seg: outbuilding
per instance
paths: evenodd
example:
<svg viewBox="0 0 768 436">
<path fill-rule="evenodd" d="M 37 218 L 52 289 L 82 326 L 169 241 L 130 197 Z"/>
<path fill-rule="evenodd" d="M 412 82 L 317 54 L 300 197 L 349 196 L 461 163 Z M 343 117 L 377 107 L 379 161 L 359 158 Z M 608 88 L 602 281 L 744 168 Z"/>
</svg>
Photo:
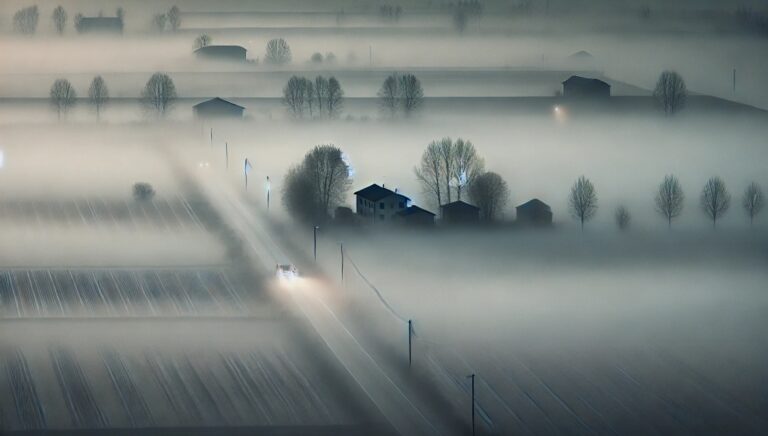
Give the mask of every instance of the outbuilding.
<svg viewBox="0 0 768 436">
<path fill-rule="evenodd" d="M 444 224 L 455 225 L 473 225 L 479 223 L 479 216 L 480 208 L 462 201 L 455 201 L 441 206 L 441 219 Z"/>
<path fill-rule="evenodd" d="M 569 98 L 606 98 L 610 97 L 610 85 L 602 80 L 591 78 L 587 78 L 575 75 L 570 77 L 562 83 L 563 87 L 563 96 Z"/>
<path fill-rule="evenodd" d="M 552 212 L 550 206 L 538 199 L 535 198 L 516 207 L 516 222 L 521 225 L 534 226 L 548 226 L 552 224 L 553 213 Z"/>
<path fill-rule="evenodd" d="M 80 17 L 75 24 L 76 30 L 80 33 L 102 33 L 123 34 L 123 19 L 120 17 L 107 17 L 99 16 L 97 17 Z"/>
<path fill-rule="evenodd" d="M 223 61 L 229 61 L 244 62 L 246 59 L 246 55 L 247 51 L 244 47 L 235 45 L 208 45 L 195 50 L 195 55 L 200 59 Z"/>
<path fill-rule="evenodd" d="M 399 212 L 395 215 L 395 219 L 399 222 L 407 226 L 418 227 L 428 227 L 434 225 L 435 214 L 417 206 L 413 205 Z"/>
<path fill-rule="evenodd" d="M 243 115 L 244 107 L 218 97 L 204 101 L 193 106 L 193 110 L 195 117 L 203 119 L 210 119 L 214 118 L 225 119 L 242 119 Z"/>
</svg>

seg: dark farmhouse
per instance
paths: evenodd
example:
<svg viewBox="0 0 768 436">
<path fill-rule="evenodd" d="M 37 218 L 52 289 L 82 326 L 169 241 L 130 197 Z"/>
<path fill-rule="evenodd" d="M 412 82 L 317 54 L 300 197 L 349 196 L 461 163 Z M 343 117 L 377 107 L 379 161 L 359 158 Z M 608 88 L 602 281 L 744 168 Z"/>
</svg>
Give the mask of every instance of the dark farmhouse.
<svg viewBox="0 0 768 436">
<path fill-rule="evenodd" d="M 516 222 L 521 225 L 534 226 L 548 226 L 552 224 L 553 215 L 550 206 L 537 199 L 533 199 L 516 207 Z"/>
<path fill-rule="evenodd" d="M 443 224 L 458 225 L 466 225 L 477 224 L 479 221 L 479 208 L 475 206 L 462 201 L 456 201 L 441 206 L 441 215 Z"/>
<path fill-rule="evenodd" d="M 195 52 L 198 59 L 202 59 L 224 61 L 233 61 L 242 62 L 246 60 L 246 50 L 244 47 L 233 45 L 211 45 L 199 48 Z"/>
<path fill-rule="evenodd" d="M 211 119 L 215 118 L 224 119 L 242 119 L 243 115 L 244 107 L 238 105 L 217 97 L 197 104 L 193 108 L 195 117 L 203 119 Z"/>
<path fill-rule="evenodd" d="M 602 80 L 582 77 L 578 76 L 572 76 L 563 82 L 563 96 L 571 98 L 606 98 L 610 97 L 610 85 Z"/>
<path fill-rule="evenodd" d="M 81 33 L 105 33 L 122 34 L 123 30 L 123 20 L 119 17 L 100 17 L 80 17 L 75 24 L 76 30 Z"/>
<path fill-rule="evenodd" d="M 373 184 L 365 188 L 354 193 L 356 197 L 356 213 L 370 222 L 380 223 L 392 221 L 394 216 L 408 207 L 409 198 L 396 192 L 375 184 Z"/>
<path fill-rule="evenodd" d="M 395 219 L 399 222 L 407 226 L 420 227 L 428 227 L 434 225 L 435 214 L 428 211 L 417 206 L 413 205 L 406 208 L 406 209 L 399 212 L 395 215 Z"/>
</svg>

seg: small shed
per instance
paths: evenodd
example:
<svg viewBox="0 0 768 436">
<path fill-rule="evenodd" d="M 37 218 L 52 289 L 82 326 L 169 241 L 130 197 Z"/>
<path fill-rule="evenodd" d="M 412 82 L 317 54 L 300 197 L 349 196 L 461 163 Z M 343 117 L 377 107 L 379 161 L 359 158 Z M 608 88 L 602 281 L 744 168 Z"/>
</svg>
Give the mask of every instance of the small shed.
<svg viewBox="0 0 768 436">
<path fill-rule="evenodd" d="M 123 21 L 121 17 L 107 17 L 100 16 L 96 17 L 83 17 L 79 18 L 75 25 L 78 32 L 83 33 L 103 33 L 122 34 L 123 30 Z"/>
<path fill-rule="evenodd" d="M 538 199 L 535 198 L 516 207 L 516 221 L 518 224 L 532 226 L 548 226 L 552 224 L 553 215 L 550 206 Z"/>
<path fill-rule="evenodd" d="M 207 45 L 209 46 L 202 47 L 195 50 L 195 54 L 198 59 L 202 59 L 222 61 L 229 61 L 244 62 L 246 59 L 246 55 L 247 51 L 244 47 L 235 45 Z"/>
<path fill-rule="evenodd" d="M 480 208 L 462 201 L 455 201 L 441 206 L 441 216 L 443 224 L 458 225 L 468 225 L 477 224 L 479 221 L 479 216 Z"/>
<path fill-rule="evenodd" d="M 412 205 L 401 211 L 396 214 L 396 219 L 401 223 L 407 226 L 420 227 L 428 227 L 434 225 L 435 214 L 419 207 L 414 205 Z"/>
<path fill-rule="evenodd" d="M 610 97 L 610 85 L 602 80 L 591 78 L 587 78 L 575 75 L 570 77 L 562 83 L 563 87 L 563 96 L 571 98 L 606 98 Z"/>
<path fill-rule="evenodd" d="M 218 97 L 197 104 L 193 106 L 194 117 L 208 119 L 212 118 L 229 119 L 242 119 L 243 115 L 244 107 Z"/>
</svg>

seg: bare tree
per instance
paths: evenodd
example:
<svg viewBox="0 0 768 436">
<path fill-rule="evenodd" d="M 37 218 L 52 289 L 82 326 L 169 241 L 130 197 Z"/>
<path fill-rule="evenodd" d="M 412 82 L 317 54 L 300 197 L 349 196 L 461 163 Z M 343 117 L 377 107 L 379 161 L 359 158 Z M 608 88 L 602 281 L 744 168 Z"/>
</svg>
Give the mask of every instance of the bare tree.
<svg viewBox="0 0 768 436">
<path fill-rule="evenodd" d="M 142 99 L 144 104 L 150 109 L 156 112 L 157 115 L 164 116 L 174 103 L 177 97 L 175 86 L 172 80 L 167 74 L 158 72 L 152 75 L 146 84 L 142 93 Z"/>
<path fill-rule="evenodd" d="M 314 82 L 315 100 L 319 115 L 322 117 L 323 110 L 326 106 L 326 101 L 328 94 L 328 90 L 329 84 L 327 79 L 321 76 L 317 76 Z"/>
<path fill-rule="evenodd" d="M 118 7 L 116 10 L 116 16 L 120 21 L 121 25 L 124 25 L 125 12 L 123 8 L 122 7 Z"/>
<path fill-rule="evenodd" d="M 167 19 L 168 23 L 173 31 L 178 30 L 181 24 L 181 12 L 179 8 L 175 5 L 169 9 L 167 15 Z"/>
<path fill-rule="evenodd" d="M 323 61 L 323 56 L 321 53 L 317 52 L 316 52 L 312 54 L 310 58 L 310 61 L 315 64 L 321 64 Z"/>
<path fill-rule="evenodd" d="M 718 177 L 711 177 L 706 183 L 702 191 L 700 203 L 703 211 L 713 222 L 713 227 L 716 226 L 717 219 L 722 217 L 729 208 L 731 196 L 727 191 L 724 181 Z"/>
<path fill-rule="evenodd" d="M 98 121 L 100 118 L 101 108 L 106 104 L 109 98 L 109 92 L 104 80 L 101 75 L 94 77 L 90 85 L 88 93 L 90 102 L 95 107 Z"/>
<path fill-rule="evenodd" d="M 677 72 L 671 71 L 665 71 L 661 73 L 654 90 L 654 96 L 662 107 L 666 115 L 673 115 L 684 107 L 687 97 L 687 89 L 684 80 Z"/>
<path fill-rule="evenodd" d="M 467 11 L 463 8 L 457 8 L 454 12 L 453 16 L 453 20 L 454 28 L 460 33 L 464 32 L 467 26 L 468 20 L 468 16 Z"/>
<path fill-rule="evenodd" d="M 212 41 L 212 39 L 209 34 L 202 33 L 204 34 L 201 34 L 195 39 L 194 44 L 194 48 L 197 49 L 210 45 Z"/>
<path fill-rule="evenodd" d="M 447 137 L 442 139 L 438 143 L 438 151 L 441 161 L 443 169 L 444 185 L 444 189 L 446 200 L 446 204 L 452 202 L 451 189 L 451 182 L 454 172 L 454 165 L 455 163 L 453 141 Z"/>
<path fill-rule="evenodd" d="M 300 118 L 303 116 L 306 94 L 306 86 L 307 80 L 297 76 L 291 76 L 283 90 L 283 101 L 294 118 Z"/>
<path fill-rule="evenodd" d="M 684 196 L 679 180 L 673 175 L 667 175 L 659 186 L 658 191 L 655 197 L 656 210 L 668 220 L 668 225 L 671 229 L 671 223 L 673 219 L 679 216 L 683 208 Z"/>
<path fill-rule="evenodd" d="M 75 28 L 77 32 L 82 32 L 82 26 L 81 28 L 82 23 L 83 15 L 82 13 L 78 13 L 74 16 L 73 23 Z"/>
<path fill-rule="evenodd" d="M 743 197 L 742 204 L 750 219 L 750 225 L 752 225 L 755 216 L 759 214 L 763 207 L 763 193 L 761 187 L 756 182 L 752 182 L 746 187 Z"/>
<path fill-rule="evenodd" d="M 313 113 L 315 98 L 314 100 L 315 93 L 314 86 L 314 82 L 310 80 L 303 78 L 305 95 L 304 102 L 305 100 L 309 113 L 309 117 L 313 118 Z"/>
<path fill-rule="evenodd" d="M 571 189 L 569 200 L 569 205 L 571 213 L 575 218 L 579 220 L 583 231 L 584 223 L 593 217 L 597 210 L 597 198 L 594 186 L 585 176 L 581 176 L 574 184 Z"/>
<path fill-rule="evenodd" d="M 445 172 L 440 147 L 440 143 L 436 141 L 432 141 L 427 147 L 422 156 L 419 166 L 414 168 L 415 175 L 421 184 L 424 192 L 433 198 L 435 207 L 439 208 L 442 204 L 442 196 L 443 194 L 442 185 L 445 179 Z"/>
<path fill-rule="evenodd" d="M 39 16 L 38 7 L 35 5 L 21 9 L 16 12 L 13 17 L 13 23 L 14 31 L 26 35 L 31 35 L 35 33 L 37 27 Z"/>
<path fill-rule="evenodd" d="M 469 195 L 471 200 L 480 210 L 480 216 L 482 220 L 489 222 L 493 221 L 499 218 L 505 207 L 509 198 L 509 190 L 506 183 L 499 174 L 492 172 L 486 172 L 479 175 L 469 187 Z"/>
<path fill-rule="evenodd" d="M 50 90 L 50 96 L 51 104 L 57 109 L 57 116 L 60 121 L 62 114 L 66 112 L 69 108 L 75 104 L 76 98 L 76 93 L 73 87 L 69 81 L 65 79 L 57 79 L 53 84 Z"/>
<path fill-rule="evenodd" d="M 381 107 L 383 111 L 388 112 L 391 117 L 394 117 L 398 109 L 400 100 L 400 95 L 399 82 L 396 74 L 390 74 L 384 81 L 381 88 L 378 92 L 378 95 Z"/>
<path fill-rule="evenodd" d="M 285 64 L 290 62 L 292 58 L 291 50 L 286 41 L 282 38 L 271 39 L 267 44 L 266 49 L 265 59 L 269 64 L 280 65 Z"/>
<path fill-rule="evenodd" d="M 159 14 L 155 14 L 152 20 L 152 25 L 156 31 L 161 32 L 165 31 L 168 20 L 167 14 L 163 13 Z"/>
<path fill-rule="evenodd" d="M 614 215 L 615 220 L 618 228 L 623 231 L 628 229 L 631 221 L 631 216 L 628 210 L 625 206 L 621 205 L 616 208 Z"/>
<path fill-rule="evenodd" d="M 155 191 L 151 184 L 144 182 L 138 182 L 133 185 L 132 190 L 134 198 L 138 201 L 148 201 L 152 199 L 155 195 Z"/>
<path fill-rule="evenodd" d="M 452 175 L 453 183 L 457 196 L 457 200 L 461 200 L 462 190 L 473 183 L 478 176 L 484 172 L 484 160 L 478 155 L 474 146 L 470 141 L 466 141 L 459 137 L 454 144 L 452 152 L 453 156 Z"/>
<path fill-rule="evenodd" d="M 60 5 L 53 10 L 52 19 L 57 32 L 60 36 L 64 33 L 65 27 L 68 17 L 68 16 L 64 8 Z"/>
<path fill-rule="evenodd" d="M 342 203 L 351 184 L 349 167 L 345 161 L 341 150 L 333 145 L 318 145 L 308 152 L 300 165 L 291 169 L 286 177 L 283 199 L 284 203 L 294 216 L 301 219 L 324 220 L 328 218 L 336 207 Z"/>
<path fill-rule="evenodd" d="M 341 111 L 343 104 L 343 95 L 344 93 L 338 80 L 334 77 L 330 77 L 328 80 L 326 104 L 327 104 L 327 113 L 330 119 L 338 116 Z"/>
<path fill-rule="evenodd" d="M 421 106 L 423 99 L 423 90 L 419 80 L 414 74 L 405 74 L 400 77 L 399 86 L 403 108 L 406 114 L 409 115 Z"/>
</svg>

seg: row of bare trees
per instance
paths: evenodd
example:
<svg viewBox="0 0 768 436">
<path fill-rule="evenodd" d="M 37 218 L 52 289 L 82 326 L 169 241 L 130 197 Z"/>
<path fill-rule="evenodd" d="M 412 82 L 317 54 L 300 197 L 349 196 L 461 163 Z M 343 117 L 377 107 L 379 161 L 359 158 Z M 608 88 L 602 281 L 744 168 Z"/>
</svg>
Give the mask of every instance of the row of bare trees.
<svg viewBox="0 0 768 436">
<path fill-rule="evenodd" d="M 472 142 L 461 138 L 454 140 L 447 137 L 440 140 L 432 141 L 423 153 L 419 165 L 414 168 L 414 172 L 431 204 L 437 208 L 454 200 L 461 201 L 463 195 L 480 209 L 481 219 L 488 222 L 498 219 L 506 206 L 509 196 L 508 186 L 501 176 L 493 172 L 486 172 L 483 158 L 478 154 Z"/>
<path fill-rule="evenodd" d="M 52 106 L 56 109 L 59 121 L 64 114 L 75 104 L 77 98 L 77 94 L 71 83 L 66 79 L 58 79 L 54 81 L 49 93 Z M 109 101 L 109 92 L 106 83 L 100 75 L 93 78 L 88 90 L 88 99 L 96 111 L 97 119 L 100 119 L 100 114 L 103 107 Z"/>
<path fill-rule="evenodd" d="M 725 182 L 719 177 L 715 176 L 707 180 L 701 192 L 699 202 L 702 212 L 712 221 L 713 227 L 716 227 L 718 220 L 722 218 L 729 209 L 731 204 L 731 195 L 728 191 Z M 684 204 L 685 196 L 679 179 L 673 175 L 667 175 L 660 184 L 654 198 L 656 211 L 666 219 L 670 229 L 673 220 L 681 215 Z M 572 216 L 580 222 L 581 227 L 596 214 L 598 207 L 597 196 L 595 188 L 591 181 L 582 175 L 573 185 L 569 197 L 569 209 Z M 742 206 L 750 221 L 750 226 L 764 206 L 764 197 L 762 189 L 756 182 L 752 182 L 745 189 L 742 196 Z M 614 216 L 617 226 L 622 230 L 628 228 L 631 218 L 629 211 L 625 206 L 621 205 L 614 211 Z"/>
<path fill-rule="evenodd" d="M 344 93 L 338 80 L 334 77 L 326 78 L 322 76 L 318 76 L 313 80 L 293 75 L 288 81 L 283 90 L 283 101 L 292 117 L 299 119 L 304 118 L 306 114 L 311 118 L 336 118 L 340 114 L 343 104 L 343 97 Z"/>
<path fill-rule="evenodd" d="M 157 14 L 153 16 L 151 22 L 153 29 L 159 32 L 164 32 L 169 30 L 175 32 L 181 27 L 181 11 L 175 4 L 166 12 Z"/>
<path fill-rule="evenodd" d="M 36 32 L 39 20 L 39 10 L 37 5 L 21 8 L 13 15 L 13 26 L 15 32 L 25 35 L 31 35 Z M 51 17 L 56 32 L 60 35 L 64 34 L 69 19 L 69 15 L 63 6 L 59 5 L 53 9 Z M 170 20 L 172 13 L 175 18 L 171 21 L 175 23 L 177 28 L 180 23 L 180 13 L 176 7 L 175 13 L 173 7 L 167 14 L 163 14 L 166 20 Z M 74 16 L 73 21 L 75 29 L 81 31 L 80 24 L 83 15 L 79 13 Z M 124 18 L 124 9 L 119 6 L 116 10 L 116 17 L 122 21 Z"/>
<path fill-rule="evenodd" d="M 381 108 L 383 112 L 394 118 L 400 113 L 409 116 L 422 106 L 424 94 L 420 80 L 415 75 L 408 73 L 393 73 L 385 79 L 378 93 Z"/>
<path fill-rule="evenodd" d="M 177 97 L 175 86 L 171 78 L 166 73 L 155 73 L 150 78 L 143 89 L 141 95 L 142 102 L 146 107 L 159 116 L 163 116 L 170 108 Z M 57 79 L 51 87 L 49 95 L 52 106 L 56 109 L 59 121 L 73 105 L 77 102 L 77 93 L 73 85 L 66 79 Z M 110 98 L 109 90 L 103 77 L 99 75 L 93 78 L 88 89 L 88 101 L 95 108 L 97 119 L 100 119 L 102 109 L 108 102 Z"/>
</svg>

